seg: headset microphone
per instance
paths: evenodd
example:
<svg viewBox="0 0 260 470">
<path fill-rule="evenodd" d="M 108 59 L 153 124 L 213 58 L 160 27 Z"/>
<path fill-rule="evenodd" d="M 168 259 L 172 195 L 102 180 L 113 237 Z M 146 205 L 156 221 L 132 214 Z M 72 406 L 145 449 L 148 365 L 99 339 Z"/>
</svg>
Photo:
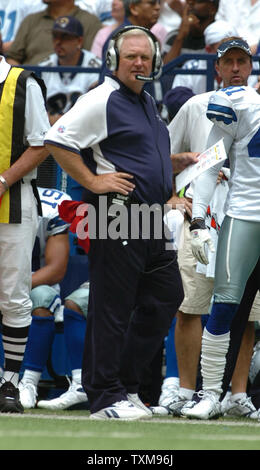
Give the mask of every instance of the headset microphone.
<svg viewBox="0 0 260 470">
<path fill-rule="evenodd" d="M 162 70 L 160 70 L 157 74 L 153 74 L 151 77 L 147 77 L 140 75 L 136 75 L 135 79 L 142 81 L 151 82 L 158 79 L 158 77 L 159 79 L 162 73 Z"/>
</svg>

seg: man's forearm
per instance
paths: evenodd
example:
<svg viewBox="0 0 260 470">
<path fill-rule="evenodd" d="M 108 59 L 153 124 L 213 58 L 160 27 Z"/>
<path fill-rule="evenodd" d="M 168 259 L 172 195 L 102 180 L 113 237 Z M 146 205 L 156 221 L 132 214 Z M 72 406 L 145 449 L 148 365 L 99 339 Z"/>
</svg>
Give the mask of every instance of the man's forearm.
<svg viewBox="0 0 260 470">
<path fill-rule="evenodd" d="M 196 181 L 193 194 L 192 218 L 205 218 L 208 205 L 212 198 L 216 187 L 218 174 L 219 170 L 215 166 L 206 171 L 196 178 Z M 221 168 L 221 162 L 220 165 Z"/>
<path fill-rule="evenodd" d="M 127 194 L 132 191 L 135 187 L 133 180 L 133 176 L 130 174 L 122 172 L 112 172 L 96 175 L 90 171 L 83 161 L 79 154 L 63 149 L 52 144 L 48 144 L 46 145 L 50 152 L 61 167 L 74 179 L 82 186 L 97 194 L 104 194 L 108 192 L 118 192 L 122 194 Z"/>
<path fill-rule="evenodd" d="M 94 176 L 95 176 L 88 168 L 84 163 L 82 157 L 78 154 L 64 149 L 51 144 L 46 144 L 47 148 L 54 158 L 64 171 L 65 171 L 75 180 L 82 186 L 86 188 L 90 189 Z"/>
<path fill-rule="evenodd" d="M 30 172 L 35 168 L 41 163 L 43 162 L 48 155 L 47 149 L 43 146 L 38 146 L 36 147 L 29 147 L 12 166 L 3 172 L 2 171 L 2 175 L 5 179 L 8 185 L 11 186 Z"/>
</svg>

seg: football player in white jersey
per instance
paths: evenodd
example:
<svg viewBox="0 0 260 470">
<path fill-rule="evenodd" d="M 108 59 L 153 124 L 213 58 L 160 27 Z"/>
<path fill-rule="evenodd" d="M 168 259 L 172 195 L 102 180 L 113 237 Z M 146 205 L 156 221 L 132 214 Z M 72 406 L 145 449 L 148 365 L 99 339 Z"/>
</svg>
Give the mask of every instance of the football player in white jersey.
<svg viewBox="0 0 260 470">
<path fill-rule="evenodd" d="M 19 384 L 20 399 L 25 409 L 34 408 L 37 401 L 37 387 L 51 350 L 55 332 L 55 322 L 64 321 L 64 339 L 72 371 L 72 381 L 68 390 L 57 400 L 51 400 L 50 409 L 65 409 L 73 405 L 87 401 L 87 397 L 81 386 L 81 361 L 85 332 L 88 303 L 89 285 L 87 281 L 66 298 L 64 307 L 61 300 L 59 283 L 63 278 L 67 269 L 69 254 L 68 224 L 59 217 L 58 206 L 63 200 L 72 200 L 69 195 L 56 189 L 44 188 L 39 188 L 43 216 L 40 217 L 38 230 L 33 252 L 33 266 L 31 299 L 33 304 L 32 309 L 32 318 L 23 366 L 24 370 L 23 376 Z"/>
<path fill-rule="evenodd" d="M 175 344 L 171 334 L 167 339 L 167 351 L 176 347 L 178 362 L 178 367 L 172 368 L 178 376 L 168 375 L 168 365 L 167 369 L 167 376 L 163 383 L 159 404 L 168 408 L 172 414 L 179 416 L 185 403 L 192 398 L 196 385 L 198 364 L 201 346 L 201 319 L 204 326 L 206 318 L 204 314 L 208 314 L 212 295 L 215 266 L 215 253 L 209 252 L 209 262 L 207 266 L 197 263 L 191 251 L 190 242 L 189 222 L 186 218 L 184 222 L 183 244 L 178 248 L 178 258 L 184 285 L 185 298 L 178 312 L 175 334 Z M 194 96 L 184 104 L 169 125 L 172 152 L 191 151 L 203 151 L 207 146 L 208 136 L 213 124 L 206 116 L 209 98 L 215 91 Z M 232 400 L 236 401 L 239 393 L 239 416 L 248 415 L 253 419 L 255 418 L 255 408 L 245 393 L 248 378 L 247 369 L 250 363 L 250 347 L 254 341 L 254 321 L 259 318 L 259 296 L 257 296 L 251 312 L 244 335 L 237 366 L 232 378 Z M 217 70 L 226 87 L 232 84 L 246 84 L 252 69 L 251 60 L 245 52 L 233 47 L 231 52 L 235 62 L 227 66 L 223 60 L 217 66 Z M 222 179 L 222 183 L 217 185 L 213 198 L 210 204 L 210 210 L 213 217 L 206 221 L 207 225 L 211 226 L 211 235 L 216 249 L 219 229 L 224 216 L 222 208 L 228 189 L 228 181 Z M 173 93 L 173 104 L 175 109 L 185 93 L 185 88 L 176 87 Z M 189 209 L 187 200 L 174 197 L 173 201 L 184 205 L 187 215 Z M 190 188 L 184 193 L 186 197 L 192 197 L 193 182 Z M 231 377 L 232 360 L 226 375 Z M 155 412 L 167 414 L 165 410 L 159 408 Z M 233 342 L 230 348 L 233 354 L 235 343 Z M 235 37 L 223 39 L 222 42 L 236 38 Z M 227 167 L 223 170 L 228 178 Z M 239 68 L 235 63 L 239 57 Z M 247 355 L 244 354 L 244 349 L 249 351 Z M 243 303 L 244 312 L 246 317 L 246 309 Z M 231 403 L 229 411 L 231 414 Z"/>
<path fill-rule="evenodd" d="M 201 362 L 203 390 L 197 393 L 197 399 L 186 404 L 182 410 L 182 414 L 191 418 L 207 419 L 218 416 L 221 412 L 219 399 L 222 392 L 222 383 L 230 339 L 230 329 L 232 321 L 238 309 L 246 284 L 258 261 L 260 253 L 260 189 L 259 185 L 260 169 L 259 123 L 260 119 L 260 97 L 253 88 L 245 86 L 230 86 L 214 93 L 209 100 L 207 116 L 214 124 L 209 135 L 207 146 L 211 146 L 223 137 L 226 151 L 229 156 L 231 173 L 229 193 L 224 208 L 225 215 L 219 235 L 216 262 L 213 305 L 209 319 L 203 332 Z M 205 226 L 206 209 L 213 193 L 214 187 L 221 164 L 219 164 L 202 174 L 196 181 L 193 198 L 193 206 L 191 227 L 192 249 L 194 255 L 203 265 L 208 263 L 207 249 L 212 247 L 209 233 Z M 218 49 L 218 62 L 222 60 L 228 66 L 231 49 L 235 47 L 245 52 L 245 57 L 251 55 L 248 45 L 243 39 L 223 42 Z M 233 85 L 238 85 L 239 73 L 233 75 Z"/>
</svg>

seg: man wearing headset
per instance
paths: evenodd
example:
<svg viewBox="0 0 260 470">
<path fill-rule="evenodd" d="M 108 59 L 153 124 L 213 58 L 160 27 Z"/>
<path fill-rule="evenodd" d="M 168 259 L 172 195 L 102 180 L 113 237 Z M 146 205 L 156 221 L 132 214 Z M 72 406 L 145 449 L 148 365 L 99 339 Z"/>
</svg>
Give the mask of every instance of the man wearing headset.
<svg viewBox="0 0 260 470">
<path fill-rule="evenodd" d="M 143 90 L 144 81 L 153 80 L 160 73 L 161 59 L 158 41 L 148 29 L 129 25 L 116 33 L 108 47 L 107 64 L 112 73 L 102 84 L 79 99 L 72 109 L 62 117 L 46 136 L 45 144 L 62 168 L 85 188 L 85 199 L 88 203 L 89 230 L 93 232 L 93 219 L 98 226 L 95 233 L 90 234 L 89 268 L 90 288 L 88 319 L 82 370 L 82 384 L 89 398 L 91 419 L 114 419 L 133 420 L 153 415 L 138 397 L 138 385 L 142 377 L 143 368 L 149 364 L 161 345 L 183 297 L 183 290 L 175 252 L 167 249 L 167 240 L 163 225 L 163 207 L 171 197 L 173 168 L 180 170 L 197 160 L 197 154 L 181 154 L 170 157 L 169 134 L 157 111 L 153 98 Z M 117 213 L 126 215 L 117 235 L 113 234 L 113 224 L 118 223 Z M 148 234 L 144 233 L 147 225 L 138 212 L 141 206 L 150 225 Z M 156 233 L 159 227 L 163 229 L 161 234 Z"/>
</svg>

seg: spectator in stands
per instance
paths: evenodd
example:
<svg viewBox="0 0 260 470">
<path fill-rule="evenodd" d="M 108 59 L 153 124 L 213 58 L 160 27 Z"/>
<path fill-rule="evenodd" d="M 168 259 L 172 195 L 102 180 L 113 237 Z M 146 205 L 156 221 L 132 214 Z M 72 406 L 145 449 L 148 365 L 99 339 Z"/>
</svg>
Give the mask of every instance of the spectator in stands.
<svg viewBox="0 0 260 470">
<path fill-rule="evenodd" d="M 213 54 L 215 55 L 219 44 L 225 37 L 230 37 L 236 35 L 236 32 L 233 26 L 229 23 L 219 20 L 212 23 L 204 30 L 205 46 L 204 53 Z M 194 94 L 205 93 L 207 90 L 207 75 L 187 75 L 177 74 L 174 79 L 172 85 L 173 89 L 180 86 L 191 88 Z M 208 62 L 202 59 L 193 59 L 186 62 L 181 69 L 185 70 L 194 70 L 207 69 Z M 220 88 L 222 84 L 222 79 L 215 70 L 215 78 L 214 89 Z"/>
<path fill-rule="evenodd" d="M 123 0 L 112 0 L 111 13 L 114 19 L 113 23 L 102 28 L 98 31 L 93 41 L 92 45 L 91 50 L 97 57 L 102 58 L 102 49 L 105 42 L 112 32 L 123 23 L 125 16 L 125 12 L 124 7 Z"/>
<path fill-rule="evenodd" d="M 53 51 L 52 37 L 50 32 L 56 19 L 61 16 L 67 15 L 76 17 L 82 23 L 84 30 L 84 39 L 83 46 L 86 50 L 90 50 L 95 35 L 102 26 L 102 24 L 97 17 L 83 10 L 76 6 L 74 0 L 43 0 L 48 5 L 46 9 L 37 13 L 28 15 L 22 22 L 17 32 L 15 39 L 10 47 L 6 56 L 9 63 L 14 65 L 23 64 L 37 64 L 48 57 Z"/>
<path fill-rule="evenodd" d="M 219 0 L 206 0 L 202 2 L 198 0 L 187 0 L 187 4 L 184 10 L 180 27 L 178 33 L 169 33 L 165 41 L 164 47 L 162 51 L 164 63 L 167 63 L 184 53 L 205 53 L 205 47 L 204 32 L 207 26 L 213 22 L 218 8 Z"/>
<path fill-rule="evenodd" d="M 256 54 L 257 49 L 260 39 L 260 25 L 259 21 L 260 13 L 260 0 L 219 0 L 219 6 L 218 11 L 216 15 L 216 19 L 224 20 L 232 23 L 237 30 L 239 35 L 248 41 L 252 54 Z"/>
<path fill-rule="evenodd" d="M 20 24 L 25 17 L 29 14 L 39 11 L 44 7 L 41 0 L 0 0 L 0 10 L 1 28 L 3 40 L 3 52 L 6 53 L 12 43 L 14 39 Z"/>
<path fill-rule="evenodd" d="M 33 264 L 31 300 L 32 300 L 32 317 L 23 365 L 24 371 L 22 379 L 19 383 L 20 399 L 24 408 L 34 408 L 36 404 L 38 384 L 50 353 L 55 333 L 55 322 L 60 322 L 64 320 L 64 329 L 65 341 L 69 354 L 72 358 L 72 383 L 69 394 L 71 400 L 73 395 L 75 401 L 86 401 L 86 393 L 77 391 L 81 386 L 81 366 L 82 346 L 77 345 L 78 339 L 82 332 L 84 338 L 85 321 L 82 316 L 77 319 L 77 314 L 71 316 L 61 304 L 59 284 L 64 277 L 67 269 L 69 254 L 68 224 L 59 217 L 58 206 L 62 201 L 71 199 L 69 195 L 55 189 L 45 188 L 38 188 L 42 207 L 42 215 L 39 220 L 39 226 L 33 252 Z M 87 306 L 88 294 L 84 300 Z M 80 334 L 76 331 L 79 324 Z M 74 346 L 71 353 L 71 347 L 72 341 Z M 76 362 L 73 358 L 78 355 Z"/>
<path fill-rule="evenodd" d="M 101 61 L 92 52 L 82 49 L 84 32 L 81 22 L 75 16 L 62 16 L 55 21 L 52 29 L 53 47 L 55 52 L 50 55 L 48 59 L 38 64 L 41 66 L 79 66 L 93 68 L 101 67 Z M 80 96 L 85 93 L 97 83 L 99 77 L 98 73 L 55 72 L 43 72 L 41 75 L 45 83 L 47 90 L 47 109 L 51 125 L 53 125 L 65 112 L 69 110 Z M 82 188 L 72 178 L 57 165 L 57 178 L 56 187 L 70 195 L 74 199 L 81 200 Z"/>
<path fill-rule="evenodd" d="M 62 16 L 55 21 L 52 30 L 53 47 L 54 51 L 45 61 L 39 63 L 41 67 L 49 66 L 79 66 L 91 68 L 99 68 L 102 62 L 92 53 L 82 48 L 83 44 L 84 31 L 81 23 L 76 17 L 70 16 Z M 97 84 L 98 80 L 98 73 L 52 72 L 43 72 L 41 76 L 45 83 L 47 90 L 47 108 L 49 115 L 51 126 L 62 114 L 70 109 L 79 97 Z"/>
<path fill-rule="evenodd" d="M 186 4 L 186 0 L 161 0 L 161 9 L 160 16 L 158 22 L 163 25 L 167 32 L 168 33 L 177 34 L 179 30 L 182 20 L 182 18 Z"/>
</svg>

